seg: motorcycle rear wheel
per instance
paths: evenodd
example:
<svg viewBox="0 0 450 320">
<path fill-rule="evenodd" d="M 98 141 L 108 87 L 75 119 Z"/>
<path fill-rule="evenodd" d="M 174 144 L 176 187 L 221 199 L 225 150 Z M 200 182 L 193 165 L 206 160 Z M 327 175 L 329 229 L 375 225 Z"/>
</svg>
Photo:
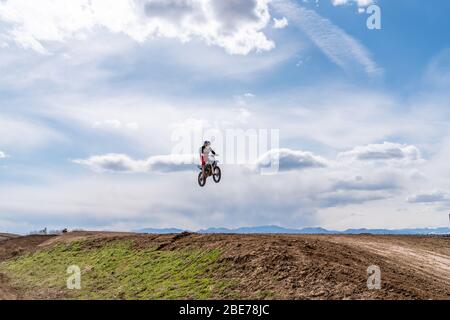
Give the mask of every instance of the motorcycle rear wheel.
<svg viewBox="0 0 450 320">
<path fill-rule="evenodd" d="M 198 182 L 200 186 L 200 187 L 204 187 L 206 183 L 206 178 L 204 177 L 202 172 L 200 172 L 198 176 Z"/>
</svg>

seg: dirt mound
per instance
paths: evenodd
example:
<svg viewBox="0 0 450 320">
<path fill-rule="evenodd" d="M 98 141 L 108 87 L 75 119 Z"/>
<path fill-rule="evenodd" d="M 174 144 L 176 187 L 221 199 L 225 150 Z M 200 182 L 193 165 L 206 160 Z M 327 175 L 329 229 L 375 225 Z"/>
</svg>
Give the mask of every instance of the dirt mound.
<svg viewBox="0 0 450 320">
<path fill-rule="evenodd" d="M 43 236 L 39 235 L 27 236 L 22 237 L 14 235 L 7 235 L 0 243 L 0 262 L 4 261 L 23 254 L 26 252 L 29 252 L 37 250 L 39 244 L 48 240 L 51 236 Z M 7 300 L 15 299 L 27 299 L 31 298 L 23 290 L 19 290 L 11 286 L 9 282 L 9 278 L 4 274 L 0 273 L 0 299 L 9 299 Z"/>
<path fill-rule="evenodd" d="M 19 235 L 12 234 L 6 233 L 0 233 L 0 241 L 8 240 L 9 239 L 19 237 Z"/>
<path fill-rule="evenodd" d="M 169 250 L 195 245 L 209 248 L 213 247 L 222 248 L 221 260 L 231 266 L 220 277 L 237 280 L 233 293 L 240 293 L 239 298 L 313 299 L 450 299 L 450 239 L 445 237 L 387 236 L 378 236 L 356 235 L 352 236 L 306 235 L 193 235 L 183 238 L 165 248 Z M 367 290 L 367 268 L 372 265 L 381 267 L 383 285 L 381 290 Z M 401 255 L 399 251 L 409 253 Z"/>
<path fill-rule="evenodd" d="M 32 235 L 30 236 L 14 237 L 6 239 L 0 243 L 0 262 L 22 254 L 30 251 L 37 250 L 39 245 L 46 241 L 55 237 L 50 235 Z"/>
<path fill-rule="evenodd" d="M 214 262 L 213 276 L 215 283 L 227 283 L 221 290 L 212 291 L 210 298 L 217 299 L 450 299 L 450 237 L 409 236 L 333 235 L 275 235 L 195 234 L 191 233 L 160 235 L 151 235 L 109 232 L 77 232 L 54 237 L 32 236 L 7 240 L 0 244 L 0 261 L 12 258 L 27 251 L 42 250 L 60 244 L 70 245 L 76 241 L 81 241 L 84 248 L 91 250 L 100 250 L 109 244 L 125 241 L 131 243 L 137 255 L 141 255 L 150 248 L 159 256 L 156 252 L 186 252 L 219 250 L 220 254 Z M 382 285 L 380 290 L 368 290 L 367 285 L 367 268 L 373 265 L 380 267 Z M 7 298 L 13 292 L 10 288 L 3 296 Z M 3 277 L 0 281 L 6 285 L 7 278 Z M 49 294 L 48 288 L 42 288 L 43 292 Z M 121 298 L 111 293 L 110 298 Z M 35 288 L 36 293 L 41 289 Z"/>
<path fill-rule="evenodd" d="M 59 244 L 69 244 L 73 242 L 97 239 L 107 240 L 108 239 L 112 239 L 123 238 L 127 236 L 131 236 L 136 235 L 135 233 L 119 232 L 97 231 L 76 231 L 72 232 L 66 233 L 56 236 L 52 236 L 45 241 L 39 244 L 40 247 L 46 247 Z"/>
</svg>

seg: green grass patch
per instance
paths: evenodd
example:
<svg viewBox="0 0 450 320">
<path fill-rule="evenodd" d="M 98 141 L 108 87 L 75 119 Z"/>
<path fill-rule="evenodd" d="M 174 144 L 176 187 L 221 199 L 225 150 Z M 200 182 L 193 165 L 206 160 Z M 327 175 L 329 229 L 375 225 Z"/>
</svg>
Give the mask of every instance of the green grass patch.
<svg viewBox="0 0 450 320">
<path fill-rule="evenodd" d="M 78 242 L 56 246 L 52 248 L 24 255 L 0 264 L 0 270 L 8 275 L 16 286 L 29 289 L 53 289 L 66 291 L 69 297 L 80 299 L 208 299 L 216 293 L 223 292 L 227 286 L 227 282 L 215 280 L 214 273 L 222 268 L 217 261 L 220 254 L 220 250 L 201 250 L 197 249 L 189 250 L 159 251 L 154 248 L 142 249 L 133 248 L 133 242 L 126 240 L 116 240 L 95 248 L 91 248 L 82 242 Z M 67 290 L 67 280 L 69 276 L 66 269 L 73 264 L 81 268 L 81 290 Z"/>
</svg>

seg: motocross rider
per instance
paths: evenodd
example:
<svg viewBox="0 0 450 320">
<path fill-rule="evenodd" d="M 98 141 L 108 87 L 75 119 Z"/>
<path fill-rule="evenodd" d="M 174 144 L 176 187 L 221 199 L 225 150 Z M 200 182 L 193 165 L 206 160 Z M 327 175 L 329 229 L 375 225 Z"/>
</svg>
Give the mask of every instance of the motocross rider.
<svg viewBox="0 0 450 320">
<path fill-rule="evenodd" d="M 211 149 L 211 142 L 209 141 L 204 141 L 204 142 L 200 149 L 199 150 L 200 157 L 202 169 L 203 176 L 206 180 L 206 172 L 205 167 L 206 169 L 206 164 L 210 163 L 209 158 L 209 154 L 211 153 L 214 155 L 216 155 L 215 151 Z"/>
</svg>

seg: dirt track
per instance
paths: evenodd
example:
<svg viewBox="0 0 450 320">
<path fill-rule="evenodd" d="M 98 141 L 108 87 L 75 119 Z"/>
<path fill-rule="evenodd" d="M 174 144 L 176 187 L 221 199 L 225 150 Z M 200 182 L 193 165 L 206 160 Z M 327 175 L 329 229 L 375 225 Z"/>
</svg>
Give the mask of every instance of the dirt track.
<svg viewBox="0 0 450 320">
<path fill-rule="evenodd" d="M 348 244 L 377 254 L 396 264 L 400 267 L 409 269 L 422 276 L 443 284 L 450 288 L 450 238 L 445 239 L 448 241 L 442 243 L 442 247 L 438 246 L 437 238 L 420 237 L 417 241 L 411 241 L 411 237 L 397 238 L 396 241 L 390 241 L 389 237 L 384 236 L 349 237 L 344 237 L 332 237 L 328 239 L 337 243 Z"/>
<path fill-rule="evenodd" d="M 160 250 L 176 250 L 194 248 L 220 248 L 221 252 L 220 261 L 225 267 L 215 275 L 217 280 L 226 279 L 233 281 L 233 285 L 225 295 L 218 295 L 213 298 L 231 298 L 320 299 L 443 299 L 450 300 L 450 237 L 350 235 L 205 235 L 193 234 L 171 235 L 141 235 L 133 234 L 84 232 L 55 237 L 32 236 L 12 239 L 0 242 L 0 262 L 28 251 L 38 250 L 61 242 L 68 243 L 75 240 L 86 240 L 91 246 L 100 246 L 105 242 L 117 239 L 133 239 L 137 248 L 155 246 Z M 45 298 L 44 292 L 25 292 L 11 287 L 7 278 L 0 274 L 0 299 Z M 367 277 L 367 269 L 371 264 L 381 267 L 382 286 L 381 290 L 368 290 L 366 285 Z M 47 298 L 60 298 L 49 295 Z"/>
<path fill-rule="evenodd" d="M 0 262 L 9 259 L 13 258 L 25 252 L 33 251 L 37 249 L 38 245 L 52 238 L 48 236 L 30 236 L 22 237 L 10 236 L 6 237 L 0 243 Z M 24 292 L 15 288 L 11 287 L 9 283 L 9 279 L 4 274 L 0 273 L 0 299 L 27 299 L 32 298 Z"/>
<path fill-rule="evenodd" d="M 18 235 L 5 233 L 0 233 L 0 241 L 7 240 L 13 238 L 18 237 Z"/>
</svg>

